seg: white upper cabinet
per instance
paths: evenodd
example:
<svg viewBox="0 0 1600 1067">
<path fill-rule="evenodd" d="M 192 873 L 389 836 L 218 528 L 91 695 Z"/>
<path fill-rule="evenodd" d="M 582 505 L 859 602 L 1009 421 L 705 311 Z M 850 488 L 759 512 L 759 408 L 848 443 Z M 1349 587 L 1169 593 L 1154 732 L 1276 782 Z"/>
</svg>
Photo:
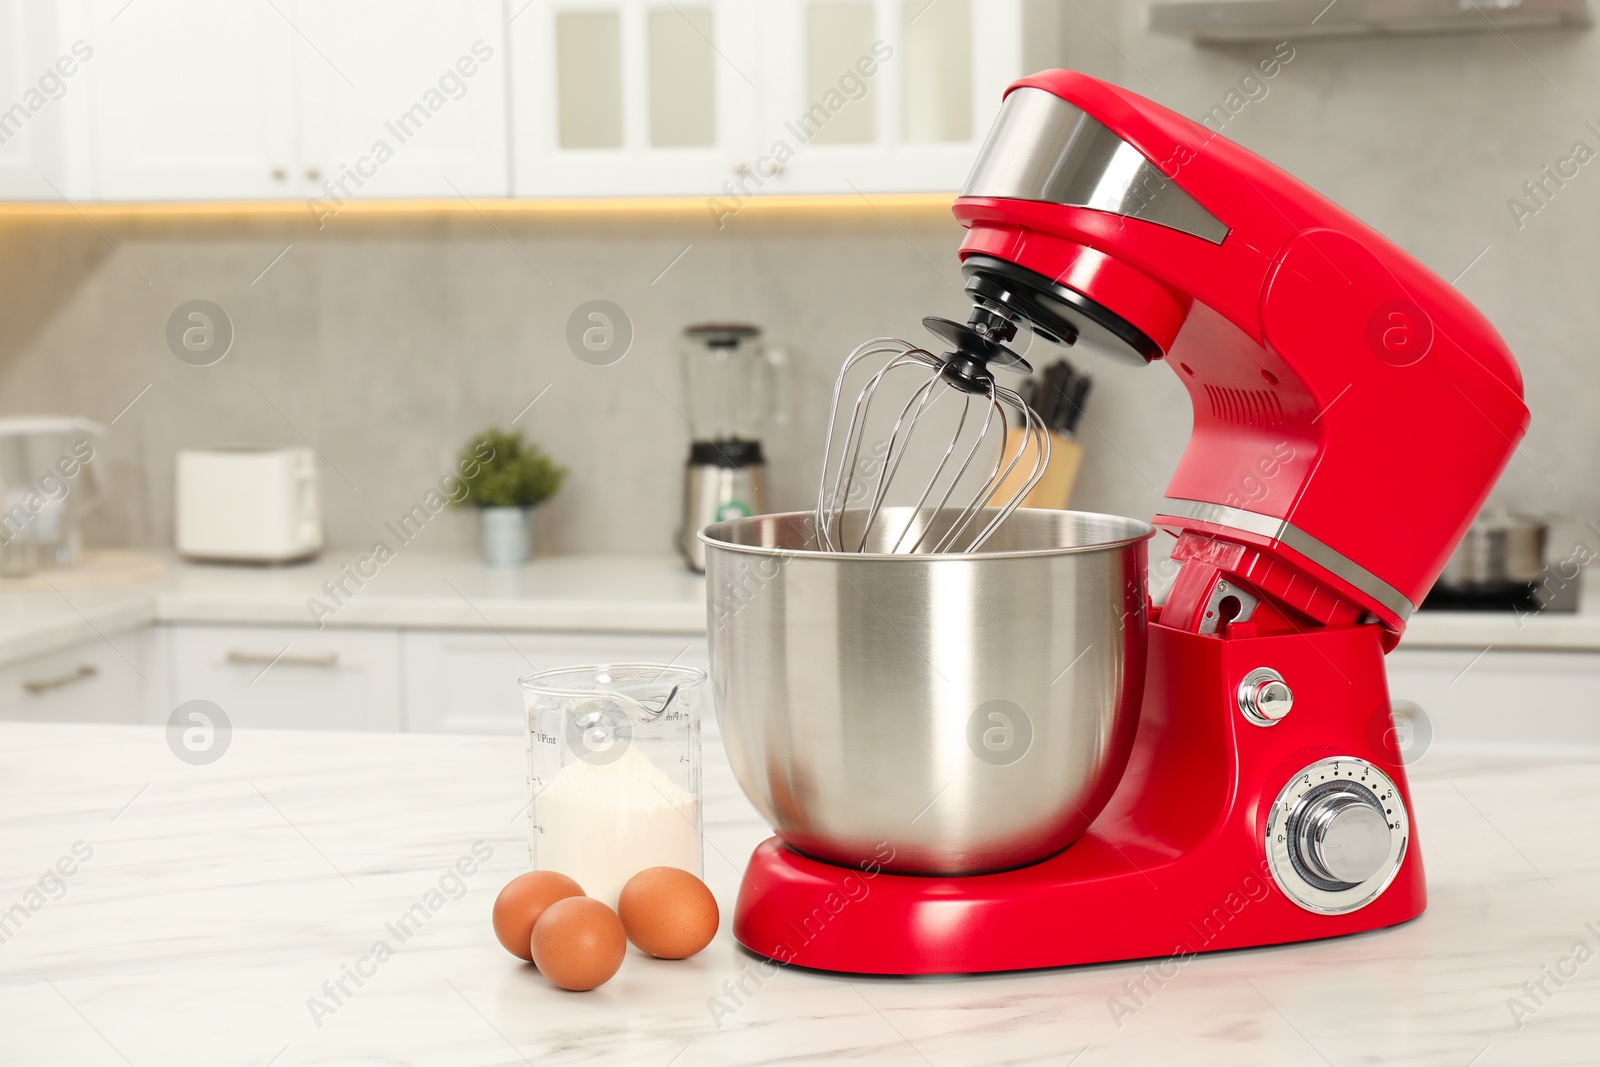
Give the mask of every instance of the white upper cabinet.
<svg viewBox="0 0 1600 1067">
<path fill-rule="evenodd" d="M 1023 30 L 1020 0 L 780 0 L 763 4 L 762 67 L 767 80 L 758 157 L 747 185 L 763 193 L 956 192 L 964 181 L 1001 102 L 1005 86 L 1022 75 Z"/>
<path fill-rule="evenodd" d="M 209 0 L 94 0 L 96 195 L 106 200 L 295 198 L 336 208 L 352 200 L 405 197 L 503 196 L 508 193 L 504 11 L 500 0 L 364 0 L 221 3 Z"/>
<path fill-rule="evenodd" d="M 296 183 L 295 70 L 305 46 L 291 24 L 293 4 L 229 3 L 201 0 L 94 0 L 89 7 L 94 57 L 88 66 L 94 96 L 95 194 L 105 200 L 255 199 L 304 195 Z"/>
<path fill-rule="evenodd" d="M 9 199 L 190 200 L 302 199 L 314 213 L 334 213 L 350 202 L 401 198 L 695 196 L 732 210 L 758 194 L 954 192 L 961 186 L 1009 82 L 1022 74 L 1027 32 L 1021 0 L 217 0 L 0 0 L 0 109 L 0 170 L 0 197 Z"/>
<path fill-rule="evenodd" d="M 317 50 L 302 46 L 298 64 L 302 175 L 313 197 L 333 203 L 355 199 L 407 197 L 506 196 L 509 192 L 507 125 L 508 51 L 504 44 L 504 10 L 500 0 L 342 0 L 299 4 L 298 26 Z"/>
<path fill-rule="evenodd" d="M 514 192 L 520 196 L 708 194 L 750 159 L 764 79 L 758 65 L 756 33 L 760 4 L 744 0 L 513 0 L 510 33 L 513 54 L 512 123 Z"/>
<path fill-rule="evenodd" d="M 703 194 L 734 205 L 757 194 L 958 190 L 1008 83 L 1023 73 L 1021 0 L 780 0 L 680 3 L 652 0 L 555 0 L 530 4 L 512 20 L 514 187 L 519 195 Z"/>
<path fill-rule="evenodd" d="M 32 0 L 0 0 L 0 197 L 15 200 L 59 201 L 80 199 L 90 195 L 88 164 L 88 92 L 84 66 L 94 61 L 95 51 L 86 39 L 79 4 L 45 4 Z"/>
</svg>

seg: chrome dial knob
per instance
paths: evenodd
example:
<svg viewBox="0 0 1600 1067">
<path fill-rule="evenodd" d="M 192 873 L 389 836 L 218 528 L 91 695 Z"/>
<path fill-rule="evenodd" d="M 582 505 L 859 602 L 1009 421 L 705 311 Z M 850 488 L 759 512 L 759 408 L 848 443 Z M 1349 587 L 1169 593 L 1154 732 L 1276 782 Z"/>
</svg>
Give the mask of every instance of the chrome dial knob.
<svg viewBox="0 0 1600 1067">
<path fill-rule="evenodd" d="M 1342 914 L 1359 909 L 1377 898 L 1396 876 L 1405 857 L 1409 836 L 1409 819 L 1396 783 L 1377 766 L 1358 757 L 1340 756 L 1321 759 L 1306 766 L 1283 786 L 1266 814 L 1264 840 L 1269 866 L 1275 882 L 1293 902 L 1307 910 L 1325 914 Z"/>
<path fill-rule="evenodd" d="M 1299 831 L 1295 845 L 1301 862 L 1320 878 L 1332 883 L 1354 885 L 1365 881 L 1383 868 L 1388 858 L 1391 832 L 1387 817 L 1370 792 L 1361 786 L 1335 788 L 1317 796 L 1307 797 L 1296 819 Z"/>
</svg>

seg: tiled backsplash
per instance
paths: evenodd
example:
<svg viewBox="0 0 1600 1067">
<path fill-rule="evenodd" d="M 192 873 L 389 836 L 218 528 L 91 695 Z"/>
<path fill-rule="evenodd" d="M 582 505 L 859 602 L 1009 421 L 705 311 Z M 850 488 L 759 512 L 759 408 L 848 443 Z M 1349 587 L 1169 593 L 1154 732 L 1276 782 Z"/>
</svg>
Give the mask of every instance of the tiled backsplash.
<svg viewBox="0 0 1600 1067">
<path fill-rule="evenodd" d="M 102 451 L 112 499 L 91 529 L 96 541 L 170 546 L 174 450 L 191 445 L 310 442 L 323 456 L 324 509 L 333 546 L 364 549 L 448 473 L 460 442 L 483 426 L 507 423 L 539 395 L 518 423 L 573 471 L 566 487 L 540 516 L 539 551 L 668 551 L 672 542 L 686 442 L 675 347 L 682 326 L 707 319 L 752 320 L 795 355 L 791 421 L 768 440 L 774 505 L 804 508 L 813 494 L 824 414 L 838 361 L 858 341 L 887 332 L 916 337 L 922 315 L 965 316 L 956 252 L 960 229 L 946 216 L 857 209 L 820 216 L 741 216 L 719 231 L 709 215 L 592 217 L 558 222 L 458 213 L 442 219 L 342 216 L 319 232 L 307 217 L 0 219 L 0 412 L 72 412 L 115 423 Z M 1271 81 L 1243 81 L 1273 45 L 1204 49 L 1122 28 L 1123 59 L 1074 61 L 1074 42 L 1095 32 L 1065 17 L 1066 59 L 1195 116 L 1225 114 L 1224 132 L 1288 168 L 1406 246 L 1474 299 L 1506 336 L 1523 365 L 1535 424 L 1496 495 L 1516 508 L 1600 513 L 1600 422 L 1591 411 L 1600 376 L 1589 350 L 1600 331 L 1599 271 L 1600 175 L 1583 168 L 1535 200 L 1525 186 L 1584 142 L 1599 150 L 1600 48 L 1591 34 L 1492 35 L 1297 44 Z M 1187 398 L 1170 372 L 1095 364 L 1077 506 L 1145 516 L 1153 509 L 1187 434 Z M 169 351 L 164 332 L 172 309 L 196 297 L 221 305 L 237 333 L 230 354 L 212 367 L 187 366 Z M 614 366 L 596 368 L 573 357 L 564 338 L 570 312 L 595 297 L 620 304 L 636 331 L 631 352 Z M 469 546 L 476 533 L 468 515 L 438 518 L 423 532 L 432 547 Z M 1087 5 L 1113 34 L 1112 5 Z"/>
</svg>

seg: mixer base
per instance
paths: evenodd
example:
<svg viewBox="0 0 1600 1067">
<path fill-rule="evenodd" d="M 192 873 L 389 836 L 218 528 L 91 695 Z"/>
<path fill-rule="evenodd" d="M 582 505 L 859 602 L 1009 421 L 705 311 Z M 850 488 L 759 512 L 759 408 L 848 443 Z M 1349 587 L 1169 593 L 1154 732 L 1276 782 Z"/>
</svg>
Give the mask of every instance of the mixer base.
<svg viewBox="0 0 1600 1067">
<path fill-rule="evenodd" d="M 864 974 L 954 974 L 1042 968 L 1148 958 L 1170 960 L 1173 969 L 1197 953 L 1335 937 L 1404 923 L 1424 910 L 1420 883 L 1412 893 L 1395 886 L 1362 911 L 1340 916 L 1312 915 L 1285 900 L 1264 869 L 1248 870 L 1206 886 L 1186 885 L 1168 871 L 1146 878 L 1119 855 L 1117 844 L 1090 833 L 1069 849 L 1048 861 L 1006 873 L 948 878 L 871 874 L 802 857 L 771 837 L 750 858 L 735 917 L 734 934 L 743 946 L 780 963 L 813 969 Z"/>
<path fill-rule="evenodd" d="M 1058 855 L 1020 869 L 990 874 L 941 877 L 890 874 L 871 861 L 855 869 L 806 858 L 772 838 L 759 845 L 749 861 L 735 911 L 734 934 L 745 947 L 781 963 L 846 973 L 958 974 L 1159 957 L 1169 969 L 1200 952 L 1321 939 L 1396 925 L 1422 914 L 1427 898 L 1414 825 L 1391 881 L 1368 904 L 1339 915 L 1298 906 L 1279 886 L 1266 858 L 1266 812 L 1283 787 L 1320 759 L 1352 757 L 1368 761 L 1392 779 L 1406 808 L 1411 804 L 1390 723 L 1379 626 L 1364 625 L 1224 640 L 1156 625 L 1151 625 L 1149 673 L 1138 741 L 1116 795 L 1088 833 Z M 1296 687 L 1294 711 L 1269 729 L 1250 724 L 1231 698 L 1243 675 L 1265 663 L 1279 669 Z M 879 855 L 892 864 L 892 842 L 883 843 Z"/>
</svg>

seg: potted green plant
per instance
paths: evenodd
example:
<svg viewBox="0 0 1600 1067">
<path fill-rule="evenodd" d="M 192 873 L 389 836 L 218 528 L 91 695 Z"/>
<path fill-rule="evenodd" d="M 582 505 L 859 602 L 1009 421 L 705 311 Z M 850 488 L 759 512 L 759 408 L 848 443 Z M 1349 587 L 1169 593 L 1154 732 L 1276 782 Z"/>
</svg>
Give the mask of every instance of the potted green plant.
<svg viewBox="0 0 1600 1067">
<path fill-rule="evenodd" d="M 533 444 L 525 441 L 522 432 L 491 428 L 471 438 L 461 450 L 459 469 L 466 490 L 455 502 L 457 506 L 472 507 L 480 511 L 483 555 L 485 563 L 498 566 L 521 564 L 530 558 L 533 510 L 559 490 L 568 471 Z"/>
</svg>

